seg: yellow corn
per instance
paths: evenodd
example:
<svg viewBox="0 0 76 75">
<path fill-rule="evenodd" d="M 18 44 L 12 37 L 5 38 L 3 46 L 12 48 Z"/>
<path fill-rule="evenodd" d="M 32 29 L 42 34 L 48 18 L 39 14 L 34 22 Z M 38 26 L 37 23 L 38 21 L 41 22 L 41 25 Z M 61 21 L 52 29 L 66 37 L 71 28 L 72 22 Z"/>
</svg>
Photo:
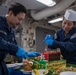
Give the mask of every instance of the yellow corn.
<svg viewBox="0 0 76 75">
<path fill-rule="evenodd" d="M 37 69 L 34 69 L 33 71 L 35 75 L 40 75 Z"/>
</svg>

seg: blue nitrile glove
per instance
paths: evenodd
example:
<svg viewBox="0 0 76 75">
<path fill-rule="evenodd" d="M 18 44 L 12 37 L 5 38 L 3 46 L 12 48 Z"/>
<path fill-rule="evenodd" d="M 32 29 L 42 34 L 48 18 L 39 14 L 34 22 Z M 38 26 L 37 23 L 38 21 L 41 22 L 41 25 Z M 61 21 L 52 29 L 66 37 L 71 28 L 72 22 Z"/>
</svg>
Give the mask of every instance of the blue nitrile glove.
<svg viewBox="0 0 76 75">
<path fill-rule="evenodd" d="M 53 41 L 55 40 L 52 39 L 48 39 L 43 42 L 46 44 L 52 46 L 53 45 Z"/>
<path fill-rule="evenodd" d="M 46 44 L 52 46 L 53 42 L 54 41 L 52 36 L 47 34 L 44 40 L 42 41 Z"/>
<path fill-rule="evenodd" d="M 44 40 L 44 41 L 48 39 L 53 39 L 53 37 L 51 35 L 47 34 Z"/>
<path fill-rule="evenodd" d="M 40 53 L 38 52 L 27 52 L 27 56 L 30 57 L 35 57 L 40 56 Z"/>
<path fill-rule="evenodd" d="M 16 53 L 17 56 L 21 58 L 25 58 L 26 59 L 28 57 L 26 51 L 25 53 L 24 49 L 19 46 L 18 47 L 18 51 Z"/>
</svg>

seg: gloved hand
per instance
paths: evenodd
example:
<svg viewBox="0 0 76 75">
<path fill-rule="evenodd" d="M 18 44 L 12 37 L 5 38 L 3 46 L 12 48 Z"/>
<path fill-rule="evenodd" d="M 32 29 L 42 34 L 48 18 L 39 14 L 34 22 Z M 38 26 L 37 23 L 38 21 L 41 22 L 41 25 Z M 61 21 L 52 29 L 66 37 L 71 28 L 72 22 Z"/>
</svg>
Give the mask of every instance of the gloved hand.
<svg viewBox="0 0 76 75">
<path fill-rule="evenodd" d="M 51 35 L 47 34 L 44 40 L 44 41 L 48 39 L 53 39 L 53 37 Z"/>
<path fill-rule="evenodd" d="M 27 56 L 30 57 L 35 57 L 40 56 L 40 53 L 38 52 L 27 52 Z"/>
<path fill-rule="evenodd" d="M 46 35 L 46 36 L 43 42 L 48 45 L 52 46 L 53 45 L 53 41 L 54 41 L 52 36 L 50 35 Z"/>
<path fill-rule="evenodd" d="M 23 49 L 23 47 L 22 49 L 19 45 L 18 47 L 18 51 L 16 53 L 17 56 L 21 58 L 25 58 L 26 59 L 28 57 L 27 54 Z"/>
</svg>

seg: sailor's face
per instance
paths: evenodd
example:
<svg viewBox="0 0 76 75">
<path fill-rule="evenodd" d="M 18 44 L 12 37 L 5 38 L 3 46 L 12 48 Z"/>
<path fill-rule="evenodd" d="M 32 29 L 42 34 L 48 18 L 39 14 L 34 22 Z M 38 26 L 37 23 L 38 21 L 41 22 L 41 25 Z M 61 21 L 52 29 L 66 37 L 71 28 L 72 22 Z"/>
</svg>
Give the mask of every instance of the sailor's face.
<svg viewBox="0 0 76 75">
<path fill-rule="evenodd" d="M 22 22 L 25 17 L 25 13 L 20 13 L 15 16 L 12 12 L 11 19 L 11 23 L 14 28 L 18 27 Z"/>
<path fill-rule="evenodd" d="M 62 22 L 62 27 L 65 32 L 66 33 L 67 33 L 74 27 L 74 23 L 71 21 L 69 21 L 64 18 L 64 20 Z"/>
</svg>

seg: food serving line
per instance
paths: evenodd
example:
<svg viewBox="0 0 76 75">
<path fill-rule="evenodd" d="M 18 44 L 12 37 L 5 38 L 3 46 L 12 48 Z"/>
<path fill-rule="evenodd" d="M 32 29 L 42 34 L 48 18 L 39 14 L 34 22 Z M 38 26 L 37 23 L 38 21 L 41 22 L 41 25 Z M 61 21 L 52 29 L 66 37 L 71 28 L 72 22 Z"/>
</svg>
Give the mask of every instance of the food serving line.
<svg viewBox="0 0 76 75">
<path fill-rule="evenodd" d="M 40 57 L 30 58 L 27 60 L 24 61 L 26 62 L 21 63 L 7 64 L 8 70 L 9 68 L 9 73 L 13 73 L 10 75 L 18 75 L 16 74 L 21 75 L 68 75 L 69 72 L 71 72 L 69 75 L 73 72 L 73 74 L 71 75 L 75 74 L 76 75 L 76 68 L 72 68 L 76 66 L 75 65 L 71 65 L 70 63 L 70 67 L 66 67 L 66 60 L 62 60 L 61 57 L 61 53 L 56 51 L 49 51 L 51 52 L 46 51 L 43 53 L 42 54 Z M 65 73 L 66 70 L 66 72 L 69 71 L 68 73 Z"/>
</svg>

